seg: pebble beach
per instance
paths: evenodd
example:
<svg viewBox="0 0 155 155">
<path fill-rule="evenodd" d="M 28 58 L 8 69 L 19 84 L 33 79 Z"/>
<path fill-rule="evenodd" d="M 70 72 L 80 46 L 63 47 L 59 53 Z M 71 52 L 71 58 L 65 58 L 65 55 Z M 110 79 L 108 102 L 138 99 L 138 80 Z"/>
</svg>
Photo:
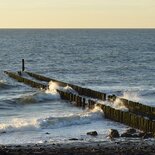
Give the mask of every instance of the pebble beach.
<svg viewBox="0 0 155 155">
<path fill-rule="evenodd" d="M 112 141 L 106 142 L 99 141 L 97 142 L 87 142 L 71 141 L 65 144 L 58 143 L 46 144 L 47 143 L 41 144 L 37 144 L 17 145 L 1 145 L 0 148 L 0 155 L 50 155 L 101 155 L 105 154 L 110 155 L 116 154 L 117 155 L 144 155 L 142 154 L 150 155 L 154 155 L 155 153 L 155 140 L 153 139 L 141 140 L 143 139 L 130 139 L 126 138 L 128 139 L 113 139 Z"/>
</svg>

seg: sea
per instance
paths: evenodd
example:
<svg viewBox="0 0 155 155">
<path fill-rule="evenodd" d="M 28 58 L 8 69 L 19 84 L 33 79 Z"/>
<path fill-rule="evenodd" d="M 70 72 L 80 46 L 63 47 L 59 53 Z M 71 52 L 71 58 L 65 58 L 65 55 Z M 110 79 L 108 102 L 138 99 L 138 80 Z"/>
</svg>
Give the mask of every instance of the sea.
<svg viewBox="0 0 155 155">
<path fill-rule="evenodd" d="M 103 92 L 109 94 L 113 94 L 148 105 L 155 106 L 155 29 L 0 29 L 0 144 L 34 144 L 38 143 L 42 144 L 59 143 L 64 143 L 73 142 L 69 139 L 75 138 L 79 141 L 87 142 L 102 141 L 109 141 L 108 134 L 110 129 L 117 129 L 120 133 L 126 130 L 128 126 L 104 118 L 104 114 L 100 109 L 96 108 L 92 110 L 79 108 L 75 107 L 67 101 L 61 99 L 58 93 L 53 89 L 49 91 L 41 91 L 17 82 L 5 75 L 4 71 L 20 71 L 22 67 L 21 60 L 25 58 L 25 67 L 27 71 L 33 72 L 62 81 Z M 99 136 L 93 137 L 85 134 L 90 131 L 97 131 Z"/>
</svg>

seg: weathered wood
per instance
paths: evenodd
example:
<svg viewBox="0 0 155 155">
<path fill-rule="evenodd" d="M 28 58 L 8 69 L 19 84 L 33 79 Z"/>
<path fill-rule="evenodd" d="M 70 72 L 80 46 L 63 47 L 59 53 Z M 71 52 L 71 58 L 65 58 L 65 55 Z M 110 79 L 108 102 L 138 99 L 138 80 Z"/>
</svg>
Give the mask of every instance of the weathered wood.
<svg viewBox="0 0 155 155">
<path fill-rule="evenodd" d="M 129 109 L 129 111 L 139 115 L 142 115 L 148 117 L 150 119 L 155 120 L 155 115 L 154 110 L 155 112 L 155 107 L 153 107 L 146 105 L 136 102 L 131 101 L 123 98 L 119 98 L 117 97 L 120 101 L 121 102 Z"/>
<path fill-rule="evenodd" d="M 22 61 L 22 71 L 25 71 L 25 63 L 23 58 Z"/>
<path fill-rule="evenodd" d="M 97 103 L 93 100 L 89 99 L 88 102 L 88 106 L 91 110 L 92 109 L 96 106 L 98 106 L 103 110 L 104 114 L 105 117 L 114 121 L 116 121 L 132 127 L 135 128 L 142 130 L 146 132 L 150 132 L 155 133 L 155 121 L 148 118 L 147 118 L 140 113 L 137 116 L 134 111 L 134 105 L 136 108 L 136 110 L 141 110 L 145 113 L 150 113 L 154 114 L 154 108 L 152 107 L 146 106 L 139 103 L 132 102 L 124 99 L 123 98 L 124 104 L 131 110 L 127 111 L 123 111 L 115 109 L 109 106 L 98 103 Z M 32 87 L 40 89 L 46 89 L 47 87 L 47 85 L 36 82 L 28 79 L 21 76 L 16 73 L 12 72 L 4 72 L 9 76 L 14 79 L 18 81 L 26 84 Z M 71 102 L 73 101 L 76 102 L 77 106 L 80 107 L 85 107 L 86 103 L 86 99 L 85 98 L 78 95 L 66 92 L 59 90 L 57 90 L 60 95 L 61 98 L 65 100 L 67 100 Z M 97 93 L 89 89 L 87 89 L 87 93 L 90 95 Z M 77 89 L 81 89 L 80 87 Z M 83 88 L 82 91 L 84 90 Z"/>
<path fill-rule="evenodd" d="M 32 87 L 40 89 L 46 89 L 47 87 L 47 85 L 39 83 L 33 81 L 23 77 L 13 72 L 9 72 L 5 71 L 6 74 L 10 77 L 18 81 L 19 82 L 21 82 Z"/>
<path fill-rule="evenodd" d="M 86 88 L 81 87 L 68 83 L 63 82 L 52 78 L 45 77 L 45 76 L 30 72 L 26 71 L 27 74 L 37 79 L 38 80 L 49 82 L 52 81 L 58 83 L 59 86 L 63 86 L 63 87 L 67 86 L 67 85 L 71 87 L 76 91 L 80 94 L 78 95 L 82 95 L 90 97 L 95 98 L 102 100 L 106 100 L 106 94 L 104 93 L 93 90 Z"/>
<path fill-rule="evenodd" d="M 134 113 L 118 110 L 115 109 L 109 106 L 103 105 L 99 103 L 97 103 L 96 106 L 98 106 L 103 110 L 105 118 L 111 119 L 111 120 L 119 122 L 132 127 L 135 128 L 142 130 L 146 132 L 150 132 L 155 133 L 155 121 L 150 120 L 142 116 L 134 114 Z M 88 102 L 91 103 L 91 101 Z"/>
</svg>

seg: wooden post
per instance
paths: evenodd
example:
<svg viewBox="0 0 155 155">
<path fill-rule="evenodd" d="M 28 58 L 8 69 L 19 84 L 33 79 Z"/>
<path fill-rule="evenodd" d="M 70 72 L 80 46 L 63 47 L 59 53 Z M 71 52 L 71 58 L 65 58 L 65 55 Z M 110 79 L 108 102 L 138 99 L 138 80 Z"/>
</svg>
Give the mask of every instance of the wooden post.
<svg viewBox="0 0 155 155">
<path fill-rule="evenodd" d="M 85 104 L 86 104 L 85 101 L 86 103 L 86 99 L 84 97 L 83 99 L 82 104 L 83 110 L 85 108 Z"/>
<path fill-rule="evenodd" d="M 23 58 L 22 61 L 22 71 L 25 71 L 25 63 Z"/>
</svg>

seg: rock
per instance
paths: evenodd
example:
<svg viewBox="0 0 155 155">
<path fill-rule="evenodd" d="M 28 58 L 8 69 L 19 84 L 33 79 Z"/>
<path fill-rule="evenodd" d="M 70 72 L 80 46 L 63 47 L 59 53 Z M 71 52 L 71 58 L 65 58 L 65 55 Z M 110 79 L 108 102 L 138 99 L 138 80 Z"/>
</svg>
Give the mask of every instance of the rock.
<svg viewBox="0 0 155 155">
<path fill-rule="evenodd" d="M 137 134 L 133 134 L 132 137 L 133 138 L 140 138 L 139 134 L 135 133 Z"/>
<path fill-rule="evenodd" d="M 140 136 L 137 134 L 136 133 L 136 129 L 130 128 L 128 129 L 123 133 L 122 132 L 121 137 L 134 137 L 132 138 L 136 137 L 135 138 Z"/>
<path fill-rule="evenodd" d="M 139 132 L 138 135 L 139 133 L 139 137 L 142 137 L 147 133 L 143 132 Z"/>
<path fill-rule="evenodd" d="M 72 140 L 75 141 L 79 139 L 76 138 L 72 138 L 68 140 Z"/>
<path fill-rule="evenodd" d="M 150 138 L 154 138 L 154 134 L 150 132 L 146 133 L 147 132 L 140 132 L 139 131 L 138 136 L 144 139 Z"/>
<path fill-rule="evenodd" d="M 133 134 L 134 134 L 136 133 L 136 129 L 132 128 L 130 128 L 126 130 L 126 133 Z"/>
<path fill-rule="evenodd" d="M 119 132 L 115 129 L 110 129 L 109 137 L 112 138 L 119 138 L 120 137 Z"/>
<path fill-rule="evenodd" d="M 153 138 L 154 137 L 153 133 L 149 132 L 147 134 L 146 132 L 142 138 L 144 139 Z"/>
<path fill-rule="evenodd" d="M 6 133 L 6 131 L 2 131 L 0 134 L 2 134 Z"/>
<path fill-rule="evenodd" d="M 98 135 L 97 131 L 90 131 L 92 132 L 87 132 L 87 135 L 96 136 Z"/>
<path fill-rule="evenodd" d="M 134 134 L 125 133 L 121 134 L 121 137 L 130 138 L 138 138 L 142 137 L 138 134 Z"/>
<path fill-rule="evenodd" d="M 122 134 L 121 133 L 121 137 L 132 137 L 132 134 L 126 133 L 126 132 Z"/>
</svg>

